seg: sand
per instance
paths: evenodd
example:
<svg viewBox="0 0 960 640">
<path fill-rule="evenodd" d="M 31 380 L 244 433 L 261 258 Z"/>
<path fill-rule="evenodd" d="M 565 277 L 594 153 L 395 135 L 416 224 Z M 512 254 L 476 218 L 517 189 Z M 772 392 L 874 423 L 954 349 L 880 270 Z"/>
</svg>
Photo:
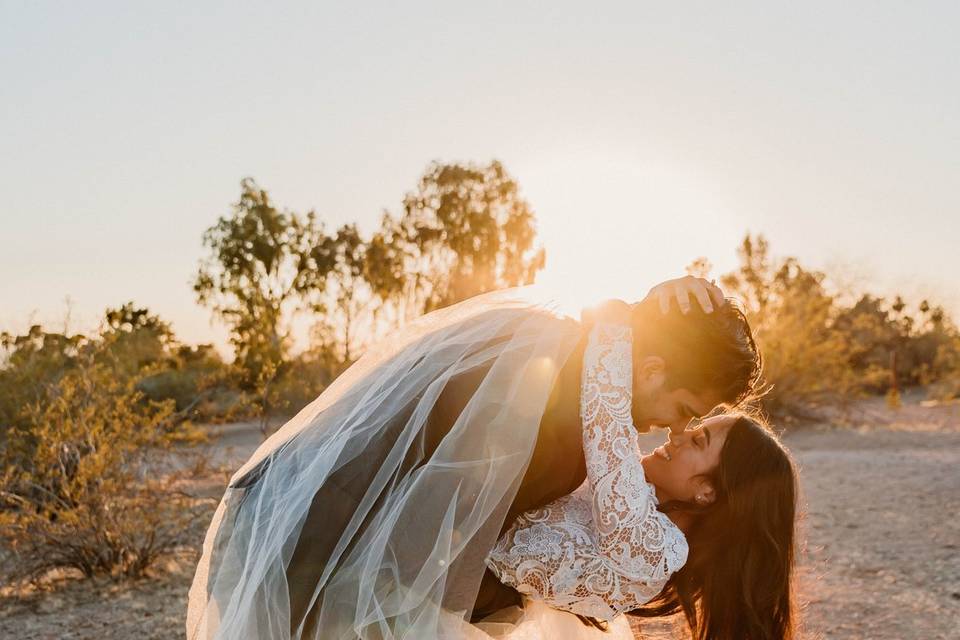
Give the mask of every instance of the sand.
<svg viewBox="0 0 960 640">
<path fill-rule="evenodd" d="M 803 543 L 799 584 L 804 638 L 889 640 L 960 638 L 960 405 L 922 406 L 918 398 L 910 398 L 900 411 L 887 410 L 880 401 L 861 402 L 853 419 L 859 426 L 817 425 L 791 429 L 784 438 L 800 463 L 805 516 L 801 524 Z M 53 584 L 49 590 L 0 597 L 0 638 L 49 639 L 144 640 L 182 638 L 186 599 L 197 549 L 187 549 L 158 568 L 151 578 L 132 583 L 117 583 L 104 579 L 82 581 L 66 578 Z M 212 449 L 228 467 L 246 458 L 260 439 L 248 424 L 215 429 L 220 435 Z M 674 621 L 658 621 L 638 626 L 638 638 L 687 637 Z M 226 479 L 223 472 L 208 471 L 193 481 L 195 491 L 217 496 Z M 202 530 L 197 530 L 197 548 L 202 540 Z"/>
</svg>

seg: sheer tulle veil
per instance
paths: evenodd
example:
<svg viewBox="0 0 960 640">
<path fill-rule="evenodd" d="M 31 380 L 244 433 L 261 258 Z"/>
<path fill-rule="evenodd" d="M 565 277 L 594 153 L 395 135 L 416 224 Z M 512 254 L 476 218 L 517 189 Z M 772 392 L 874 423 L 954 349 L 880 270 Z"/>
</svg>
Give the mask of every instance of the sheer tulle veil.
<svg viewBox="0 0 960 640">
<path fill-rule="evenodd" d="M 373 347 L 327 389 L 261 445 L 233 477 L 212 519 L 190 592 L 186 632 L 189 640 L 256 638 L 361 638 L 365 640 L 488 637 L 466 621 L 484 569 L 484 557 L 495 541 L 533 450 L 540 421 L 557 374 L 581 337 L 580 324 L 532 287 L 488 293 L 422 317 Z M 362 489 L 351 488 L 342 525 L 323 532 L 329 553 L 311 592 L 291 601 L 291 567 L 304 524 L 318 491 L 336 497 L 343 469 L 363 479 Z M 426 457 L 420 455 L 428 416 L 445 384 L 456 375 L 481 368 L 485 371 L 480 385 L 452 427 Z M 365 452 L 376 445 L 384 451 L 365 468 Z M 332 520 L 339 503 L 329 499 Z"/>
</svg>

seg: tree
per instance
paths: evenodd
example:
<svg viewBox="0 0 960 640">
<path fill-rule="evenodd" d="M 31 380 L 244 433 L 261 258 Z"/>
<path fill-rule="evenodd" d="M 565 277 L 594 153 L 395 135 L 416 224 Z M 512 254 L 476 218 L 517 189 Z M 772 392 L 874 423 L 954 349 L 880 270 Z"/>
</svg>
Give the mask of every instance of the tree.
<svg viewBox="0 0 960 640">
<path fill-rule="evenodd" d="M 533 215 L 528 204 L 519 197 L 518 187 L 498 162 L 485 167 L 431 164 L 421 179 L 416 192 L 406 195 L 403 215 L 396 218 L 385 212 L 378 229 L 366 240 L 355 225 L 345 225 L 316 249 L 329 263 L 324 293 L 319 299 L 323 310 L 313 328 L 310 358 L 316 363 L 327 363 L 334 374 L 350 363 L 371 339 L 426 312 L 493 289 L 529 283 L 544 263 L 544 252 L 533 247 L 535 232 Z"/>
<path fill-rule="evenodd" d="M 856 384 L 850 368 L 848 346 L 843 334 L 832 329 L 836 313 L 835 301 L 822 284 L 826 274 L 802 267 L 794 257 L 775 261 L 770 258 L 768 243 L 762 236 L 746 236 L 739 250 L 741 265 L 737 270 L 722 277 L 721 281 L 726 291 L 742 300 L 757 341 L 765 360 L 765 377 L 772 387 L 764 399 L 767 408 L 775 413 L 804 415 L 820 404 L 842 401 Z"/>
<path fill-rule="evenodd" d="M 416 273 L 408 273 L 405 266 L 412 261 L 411 251 L 413 243 L 408 242 L 402 225 L 388 213 L 383 213 L 380 227 L 367 243 L 364 270 L 364 277 L 376 302 L 373 312 L 377 323 L 384 322 L 389 326 L 396 327 L 422 313 L 422 308 L 416 305 L 416 295 L 419 279 Z"/>
<path fill-rule="evenodd" d="M 355 223 L 341 226 L 335 236 L 327 238 L 321 250 L 331 258 L 332 265 L 327 274 L 326 289 L 329 301 L 325 303 L 321 321 L 327 325 L 336 356 L 344 365 L 352 362 L 363 340 L 361 326 L 373 303 L 365 277 L 368 270 L 368 244 L 362 238 Z"/>
<path fill-rule="evenodd" d="M 122 371 L 123 375 L 131 376 L 148 366 L 162 364 L 164 360 L 173 360 L 179 345 L 169 324 L 150 312 L 147 308 L 136 308 L 132 300 L 117 308 L 110 308 L 106 310 L 100 334 L 107 347 L 101 352 L 113 360 L 113 366 Z"/>
<path fill-rule="evenodd" d="M 425 311 L 448 305 L 480 293 L 533 282 L 535 275 L 545 264 L 545 251 L 534 247 L 535 217 L 530 205 L 520 196 L 518 185 L 497 160 L 487 165 L 432 163 L 422 177 L 416 191 L 408 194 L 404 200 L 404 213 L 400 221 L 405 252 L 409 257 L 406 271 L 415 278 L 414 286 L 406 292 L 415 297 L 416 305 Z"/>
<path fill-rule="evenodd" d="M 323 292 L 327 275 L 333 265 L 332 257 L 325 251 L 327 236 L 312 210 L 304 216 L 276 209 L 265 190 L 248 177 L 241 182 L 241 195 L 231 214 L 223 217 L 203 234 L 203 243 L 209 250 L 209 256 L 202 261 L 193 285 L 199 303 L 211 308 L 229 327 L 238 365 L 244 373 L 244 384 L 259 391 L 265 377 L 270 378 L 287 357 L 289 349 L 289 324 L 292 315 L 299 311 L 319 308 L 316 298 Z"/>
<path fill-rule="evenodd" d="M 884 392 L 888 390 L 891 382 L 890 367 L 891 354 L 897 350 L 901 335 L 900 331 L 901 327 L 892 317 L 883 298 L 864 293 L 853 306 L 840 310 L 833 328 L 844 335 L 848 349 L 848 363 L 859 379 L 862 387 L 871 392 Z"/>
</svg>

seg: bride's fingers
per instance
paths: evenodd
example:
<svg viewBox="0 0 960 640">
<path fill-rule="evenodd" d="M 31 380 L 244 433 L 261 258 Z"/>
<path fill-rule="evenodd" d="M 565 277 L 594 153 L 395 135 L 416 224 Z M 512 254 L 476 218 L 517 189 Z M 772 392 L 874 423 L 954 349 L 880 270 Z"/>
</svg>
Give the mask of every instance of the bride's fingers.
<svg viewBox="0 0 960 640">
<path fill-rule="evenodd" d="M 701 278 L 688 276 L 684 278 L 663 283 L 652 289 L 648 296 L 656 295 L 662 314 L 668 314 L 673 301 L 675 300 L 682 314 L 687 314 L 691 308 L 690 298 L 692 295 L 705 313 L 711 313 L 717 308 L 722 307 L 725 302 L 723 291 L 713 283 Z"/>
<path fill-rule="evenodd" d="M 690 291 L 688 288 L 681 286 L 675 286 L 673 289 L 673 294 L 677 301 L 680 309 L 683 314 L 687 314 L 690 309 Z"/>
<path fill-rule="evenodd" d="M 669 313 L 672 292 L 664 290 L 664 287 L 658 287 L 658 290 L 656 291 L 661 312 L 665 315 Z"/>
<path fill-rule="evenodd" d="M 702 310 L 706 313 L 712 313 L 714 309 L 710 295 L 705 285 L 698 281 L 692 290 Z"/>
<path fill-rule="evenodd" d="M 709 287 L 710 296 L 716 308 L 722 307 L 726 302 L 725 295 L 722 289 L 713 281 L 711 281 Z"/>
</svg>

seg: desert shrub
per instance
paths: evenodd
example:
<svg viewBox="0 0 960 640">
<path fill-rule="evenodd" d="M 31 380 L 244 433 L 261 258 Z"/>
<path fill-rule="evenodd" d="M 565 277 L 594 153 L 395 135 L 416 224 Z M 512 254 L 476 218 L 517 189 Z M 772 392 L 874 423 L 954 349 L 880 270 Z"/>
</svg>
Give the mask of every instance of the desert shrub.
<svg viewBox="0 0 960 640">
<path fill-rule="evenodd" d="M 100 327 L 99 336 L 100 343 L 96 356 L 98 360 L 109 361 L 110 366 L 121 376 L 128 377 L 137 375 L 146 368 L 156 368 L 170 366 L 175 362 L 175 354 L 179 344 L 169 324 L 145 308 L 137 308 L 133 302 L 128 302 L 119 307 L 107 309 Z"/>
<path fill-rule="evenodd" d="M 849 363 L 864 389 L 873 393 L 887 393 L 892 389 L 915 385 L 929 385 L 936 394 L 960 385 L 960 338 L 956 327 L 941 307 L 932 306 L 926 301 L 922 301 L 913 313 L 899 295 L 889 304 L 883 299 L 866 294 L 852 306 L 841 310 L 834 328 L 845 335 L 850 346 Z"/>
<path fill-rule="evenodd" d="M 7 432 L 12 428 L 23 425 L 22 409 L 29 403 L 41 400 L 45 395 L 48 385 L 55 382 L 73 367 L 74 360 L 78 352 L 88 341 L 85 336 L 78 334 L 71 335 L 45 331 L 41 325 L 32 325 L 24 335 L 16 335 L 6 332 L 0 334 L 0 346 L 4 354 L 3 366 L 0 370 L 0 443 L 4 442 Z"/>
<path fill-rule="evenodd" d="M 776 415 L 806 415 L 815 411 L 819 405 L 840 403 L 856 389 L 856 379 L 849 365 L 850 346 L 845 336 L 834 329 L 836 309 L 834 298 L 824 289 L 824 273 L 805 269 L 793 257 L 775 261 L 770 258 L 767 242 L 761 237 L 753 238 L 747 236 L 739 250 L 741 265 L 738 270 L 723 277 L 722 281 L 727 291 L 743 302 L 757 341 L 765 360 L 765 378 L 770 388 L 762 401 L 767 410 Z"/>
<path fill-rule="evenodd" d="M 211 344 L 203 344 L 195 346 L 178 345 L 170 358 L 161 365 L 144 372 L 137 384 L 137 388 L 148 398 L 154 400 L 175 400 L 177 412 L 187 418 L 196 422 L 215 423 L 235 419 L 247 412 L 241 387 L 240 373 L 235 367 L 225 364 Z"/>
<path fill-rule="evenodd" d="M 10 567 L 4 573 L 10 579 L 33 579 L 54 568 L 75 568 L 87 576 L 99 573 L 134 576 L 140 574 L 161 554 L 174 548 L 202 509 L 185 496 L 173 492 L 161 468 L 167 446 L 190 431 L 190 424 L 177 418 L 174 400 L 153 401 L 136 388 L 137 376 L 123 376 L 109 350 L 109 340 L 89 341 L 73 355 L 69 369 L 38 386 L 40 396 L 20 406 L 0 448 L 0 539 L 9 552 Z"/>
<path fill-rule="evenodd" d="M 314 400 L 336 376 L 340 367 L 316 357 L 310 351 L 291 360 L 275 384 L 275 396 L 273 405 L 279 414 L 292 415 Z"/>
<path fill-rule="evenodd" d="M 882 394 L 888 391 L 892 384 L 891 369 L 891 355 L 902 335 L 903 327 L 892 319 L 883 299 L 865 293 L 850 307 L 840 310 L 833 328 L 843 334 L 848 350 L 847 355 L 849 366 L 856 372 L 861 388 L 870 393 Z"/>
<path fill-rule="evenodd" d="M 932 368 L 936 374 L 929 386 L 929 394 L 933 400 L 951 400 L 960 398 L 960 336 L 954 331 L 953 339 L 939 345 Z"/>
<path fill-rule="evenodd" d="M 924 300 L 919 307 L 921 318 L 918 329 L 907 343 L 908 351 L 912 365 L 911 376 L 916 383 L 930 385 L 931 393 L 945 399 L 960 397 L 960 332 L 957 327 L 940 307 L 932 307 Z"/>
<path fill-rule="evenodd" d="M 98 357 L 109 364 L 122 377 L 137 377 L 137 388 L 146 398 L 158 401 L 172 399 L 181 418 L 208 421 L 220 421 L 233 410 L 240 381 L 235 370 L 225 363 L 210 343 L 193 346 L 180 344 L 167 323 L 144 308 L 137 308 L 130 302 L 120 307 L 107 310 L 99 335 L 101 343 Z"/>
<path fill-rule="evenodd" d="M 4 542 L 12 553 L 8 560 L 7 581 L 36 580 L 52 569 L 76 569 L 84 576 L 104 575 L 131 577 L 141 577 L 161 556 L 194 541 L 190 534 L 195 521 L 210 514 L 197 499 L 175 492 L 170 478 L 147 479 L 133 484 L 125 475 L 110 473 L 93 486 L 74 494 L 71 506 L 48 505 L 38 509 L 35 503 L 22 504 L 22 510 L 4 512 L 0 517 Z"/>
<path fill-rule="evenodd" d="M 845 307 L 824 285 L 826 274 L 803 267 L 795 258 L 772 259 L 763 236 L 747 236 L 739 248 L 740 267 L 721 278 L 726 290 L 743 302 L 765 361 L 765 378 L 771 388 L 762 401 L 768 411 L 783 415 L 816 414 L 819 405 L 843 405 L 849 399 L 863 393 L 885 394 L 889 405 L 896 408 L 901 401 L 900 388 L 912 385 L 929 385 L 931 395 L 940 398 L 960 397 L 960 333 L 943 309 L 922 301 L 913 312 L 899 296 L 890 301 L 866 293 L 853 304 Z"/>
</svg>

